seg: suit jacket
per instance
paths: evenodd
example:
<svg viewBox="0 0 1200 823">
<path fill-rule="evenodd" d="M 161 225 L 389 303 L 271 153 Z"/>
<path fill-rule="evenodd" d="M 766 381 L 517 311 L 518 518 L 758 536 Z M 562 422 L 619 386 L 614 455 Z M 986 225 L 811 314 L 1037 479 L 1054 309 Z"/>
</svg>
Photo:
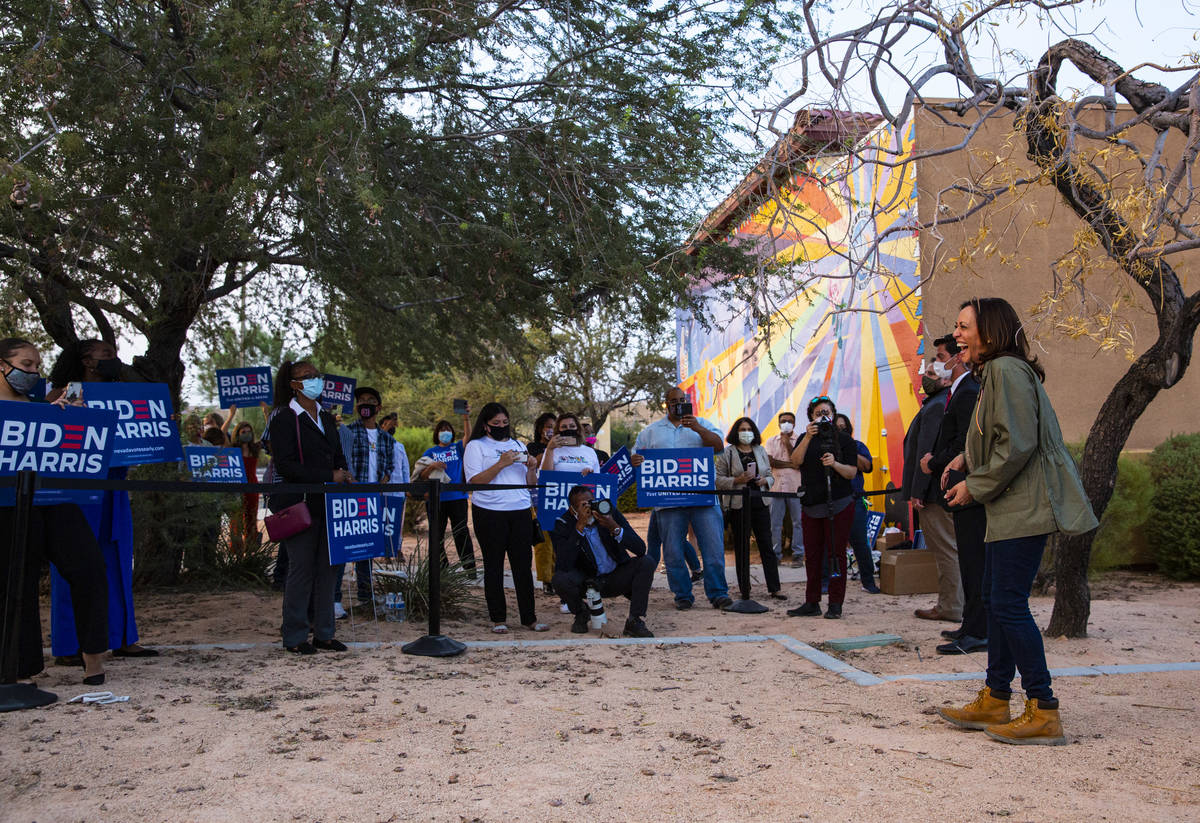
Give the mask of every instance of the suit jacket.
<svg viewBox="0 0 1200 823">
<path fill-rule="evenodd" d="M 576 570 L 582 572 L 585 578 L 595 578 L 598 573 L 591 547 L 586 537 L 580 534 L 576 528 L 576 517 L 568 510 L 556 520 L 551 536 L 555 559 L 555 572 L 569 573 Z M 642 538 L 634 531 L 622 514 L 614 509 L 612 517 L 622 529 L 620 541 L 612 537 L 608 530 L 601 527 L 598 531 L 601 541 L 611 558 L 618 566 L 628 562 L 634 557 L 643 556 L 646 551 L 646 545 Z"/>
<path fill-rule="evenodd" d="M 715 488 L 722 490 L 736 490 L 740 492 L 742 487 L 735 487 L 733 479 L 742 473 L 743 469 L 739 450 L 733 445 L 729 445 L 724 451 L 717 455 L 715 462 Z M 766 478 L 768 492 L 773 485 L 775 480 L 765 448 L 759 444 L 752 448 L 757 466 L 758 478 Z M 735 495 L 722 495 L 720 499 L 724 510 L 740 510 L 742 506 L 742 494 Z M 751 479 L 750 484 L 755 483 Z"/>
<path fill-rule="evenodd" d="M 923 455 L 934 451 L 945 410 L 947 389 L 927 398 L 909 426 L 903 441 L 903 456 L 902 499 L 926 501 L 932 499 L 931 493 L 939 488 L 939 484 L 934 482 L 934 475 L 926 475 L 920 469 L 920 461 Z"/>
<path fill-rule="evenodd" d="M 272 457 L 278 482 L 307 483 L 332 483 L 334 469 L 348 469 L 334 419 L 328 412 L 320 411 L 324 433 L 307 414 L 296 415 L 290 408 L 285 408 L 273 416 L 269 426 Z M 268 496 L 268 508 L 274 513 L 303 500 L 308 502 L 313 521 L 324 519 L 324 494 L 312 493 L 306 495 L 287 493 L 273 493 Z M 300 438 L 297 442 L 297 419 Z"/>
<path fill-rule="evenodd" d="M 956 457 L 965 451 L 966 440 L 973 416 L 980 389 L 979 383 L 971 374 L 967 374 L 959 383 L 958 387 L 952 392 L 949 403 L 945 410 L 930 464 L 935 488 L 940 488 L 940 478 L 947 465 Z M 938 494 L 937 499 L 946 508 L 943 494 Z"/>
</svg>

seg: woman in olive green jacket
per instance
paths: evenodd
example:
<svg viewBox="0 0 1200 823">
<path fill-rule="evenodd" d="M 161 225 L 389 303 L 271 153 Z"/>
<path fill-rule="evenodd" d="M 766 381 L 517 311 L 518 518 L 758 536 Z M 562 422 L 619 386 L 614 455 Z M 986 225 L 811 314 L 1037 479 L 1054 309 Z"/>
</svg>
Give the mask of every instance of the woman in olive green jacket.
<svg viewBox="0 0 1200 823">
<path fill-rule="evenodd" d="M 1098 525 L 1064 442 L 1055 413 L 1042 386 L 1044 372 L 1030 350 L 1016 311 L 1001 298 L 981 298 L 964 302 L 956 323 L 955 338 L 982 385 L 963 454 L 949 465 L 942 479 L 945 488 L 955 471 L 968 473 L 945 494 L 950 504 L 983 503 L 987 514 L 986 552 L 983 597 L 988 619 L 989 640 L 986 685 L 973 702 L 961 709 L 942 709 L 941 716 L 964 728 L 985 729 L 989 736 L 1006 743 L 1055 745 L 1065 743 L 1039 629 L 1030 612 L 1028 600 L 1048 536 L 1056 532 L 1073 535 L 1090 531 Z M 1014 721 L 1009 715 L 1010 683 L 1019 669 L 1026 697 L 1025 712 Z"/>
</svg>

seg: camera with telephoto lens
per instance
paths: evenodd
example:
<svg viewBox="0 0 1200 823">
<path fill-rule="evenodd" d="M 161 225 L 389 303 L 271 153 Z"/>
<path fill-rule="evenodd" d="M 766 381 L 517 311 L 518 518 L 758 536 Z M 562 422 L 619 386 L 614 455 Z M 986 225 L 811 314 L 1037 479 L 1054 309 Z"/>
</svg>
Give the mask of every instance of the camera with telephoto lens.
<svg viewBox="0 0 1200 823">
<path fill-rule="evenodd" d="M 606 624 L 607 620 L 603 602 L 598 592 L 594 586 L 589 586 L 585 593 L 585 603 L 588 613 L 590 629 L 599 630 Z"/>
<path fill-rule="evenodd" d="M 816 422 L 818 429 L 817 433 L 814 438 L 814 445 L 819 455 L 827 453 L 837 454 L 837 442 L 835 425 L 832 419 L 820 418 L 814 422 Z"/>
<path fill-rule="evenodd" d="M 593 513 L 604 516 L 610 516 L 613 510 L 613 506 L 611 501 L 606 499 L 592 499 L 588 501 L 589 507 Z"/>
</svg>

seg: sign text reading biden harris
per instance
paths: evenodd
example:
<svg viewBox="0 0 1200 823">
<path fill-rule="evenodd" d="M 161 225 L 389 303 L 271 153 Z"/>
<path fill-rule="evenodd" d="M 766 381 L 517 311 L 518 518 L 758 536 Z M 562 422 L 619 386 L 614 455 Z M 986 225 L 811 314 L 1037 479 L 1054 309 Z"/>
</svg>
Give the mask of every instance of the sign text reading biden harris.
<svg viewBox="0 0 1200 823">
<path fill-rule="evenodd" d="M 116 412 L 118 419 L 114 428 L 115 438 L 112 455 L 112 466 L 126 466 L 179 461 L 184 459 L 176 422 L 172 418 L 173 409 L 167 384 L 147 383 L 89 383 L 83 383 L 83 402 L 89 408 L 100 408 Z"/>
<path fill-rule="evenodd" d="M 116 414 L 109 412 L 28 402 L 0 402 L 0 475 L 12 475 L 22 471 L 33 471 L 45 476 L 102 479 L 106 478 L 114 439 L 113 430 L 116 424 Z M 42 489 L 35 492 L 35 504 L 48 505 L 66 502 L 87 503 L 100 499 L 102 491 Z M 0 489 L 0 506 L 14 506 L 15 489 Z"/>
<path fill-rule="evenodd" d="M 325 493 L 327 535 L 331 565 L 368 559 L 386 555 L 382 511 L 382 496 L 378 493 Z"/>
<path fill-rule="evenodd" d="M 685 493 L 691 490 L 713 490 L 715 481 L 714 452 L 707 448 L 689 448 L 685 449 L 652 449 L 639 451 L 645 460 L 638 467 L 637 490 L 637 500 L 639 507 L 679 507 L 712 506 L 715 502 L 715 495 Z"/>
<path fill-rule="evenodd" d="M 217 369 L 216 374 L 220 408 L 229 408 L 235 405 L 255 405 L 261 402 L 272 403 L 271 367 L 267 366 L 262 367 Z"/>
</svg>

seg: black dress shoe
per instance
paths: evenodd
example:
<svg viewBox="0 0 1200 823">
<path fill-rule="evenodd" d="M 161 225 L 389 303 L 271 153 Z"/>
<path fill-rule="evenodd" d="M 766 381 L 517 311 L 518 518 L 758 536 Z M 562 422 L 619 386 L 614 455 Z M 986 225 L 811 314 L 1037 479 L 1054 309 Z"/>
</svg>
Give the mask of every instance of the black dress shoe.
<svg viewBox="0 0 1200 823">
<path fill-rule="evenodd" d="M 327 651 L 342 652 L 347 651 L 348 647 L 343 643 L 335 638 L 332 638 L 326 641 L 319 640 L 314 638 L 312 645 L 315 649 Z"/>
<path fill-rule="evenodd" d="M 556 592 L 552 584 L 548 583 L 543 583 L 543 594 L 550 596 L 556 595 Z"/>
<path fill-rule="evenodd" d="M 877 594 L 881 593 L 880 588 L 876 585 L 872 584 L 871 586 L 863 586 L 864 591 L 871 594 Z"/>
<path fill-rule="evenodd" d="M 75 667 L 83 667 L 84 663 L 81 654 L 76 654 L 67 656 L 56 656 L 54 659 L 54 665 L 58 666 Z"/>
<path fill-rule="evenodd" d="M 693 601 L 691 600 L 679 598 L 674 601 L 676 609 L 682 611 L 691 609 L 693 605 Z"/>
<path fill-rule="evenodd" d="M 589 619 L 587 613 L 581 613 L 576 615 L 570 630 L 572 633 L 579 634 L 586 634 L 589 630 Z"/>
<path fill-rule="evenodd" d="M 294 646 L 285 647 L 287 651 L 294 654 L 307 655 L 311 655 L 316 654 L 316 648 L 310 643 L 306 641 L 302 641 L 302 642 Z"/>
<path fill-rule="evenodd" d="M 806 602 L 800 606 L 786 611 L 787 616 L 820 616 L 822 613 L 820 607 L 817 603 L 810 603 Z"/>
<path fill-rule="evenodd" d="M 698 582 L 703 580 L 703 570 L 698 570 L 691 573 L 691 582 Z"/>
<path fill-rule="evenodd" d="M 772 599 L 781 600 L 787 600 L 788 596 L 779 591 L 774 592 L 770 592 L 769 595 Z"/>
<path fill-rule="evenodd" d="M 711 601 L 714 609 L 725 609 L 733 605 L 733 600 L 728 595 L 715 598 Z"/>
<path fill-rule="evenodd" d="M 964 635 L 955 641 L 940 645 L 936 647 L 937 653 L 943 655 L 954 655 L 971 653 L 981 651 L 986 651 L 988 643 L 986 639 L 977 638 L 968 635 Z"/>
<path fill-rule="evenodd" d="M 648 628 L 641 617 L 628 619 L 625 624 L 623 633 L 625 636 L 639 638 L 654 638 L 653 634 Z"/>
<path fill-rule="evenodd" d="M 954 630 L 942 630 L 940 633 L 942 637 L 948 640 L 959 640 L 965 634 L 961 628 Z"/>
<path fill-rule="evenodd" d="M 824 615 L 824 619 L 840 619 L 842 616 L 842 604 L 834 604 L 830 603 L 827 607 L 826 613 Z"/>
<path fill-rule="evenodd" d="M 112 651 L 113 657 L 143 658 L 146 657 L 156 657 L 161 654 L 157 649 L 141 647 L 135 650 L 115 649 Z"/>
<path fill-rule="evenodd" d="M 83 677 L 82 681 L 84 685 L 94 686 L 101 685 L 105 682 L 105 673 L 101 672 L 101 673 Z"/>
</svg>

